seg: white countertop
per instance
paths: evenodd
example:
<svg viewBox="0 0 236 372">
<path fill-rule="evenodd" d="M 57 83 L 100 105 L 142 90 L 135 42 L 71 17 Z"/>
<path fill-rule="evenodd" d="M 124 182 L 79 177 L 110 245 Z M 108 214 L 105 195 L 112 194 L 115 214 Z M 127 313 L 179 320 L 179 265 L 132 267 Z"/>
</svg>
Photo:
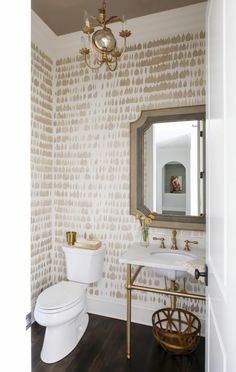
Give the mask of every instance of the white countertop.
<svg viewBox="0 0 236 372">
<path fill-rule="evenodd" d="M 186 271 L 185 269 L 186 262 L 191 263 L 191 261 L 201 260 L 205 260 L 205 250 L 197 247 L 192 247 L 190 251 L 185 251 L 182 249 L 175 250 L 166 248 L 162 249 L 157 247 L 157 245 L 152 243 L 147 247 L 143 246 L 138 243 L 134 243 L 120 259 L 119 263 L 130 264 L 165 270 Z"/>
</svg>

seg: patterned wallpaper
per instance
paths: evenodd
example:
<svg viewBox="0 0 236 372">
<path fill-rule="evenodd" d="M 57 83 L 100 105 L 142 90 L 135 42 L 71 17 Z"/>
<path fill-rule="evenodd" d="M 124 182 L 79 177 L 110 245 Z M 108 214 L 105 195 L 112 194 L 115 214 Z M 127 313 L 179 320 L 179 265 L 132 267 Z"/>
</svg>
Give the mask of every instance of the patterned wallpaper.
<svg viewBox="0 0 236 372">
<path fill-rule="evenodd" d="M 126 267 L 119 263 L 119 257 L 137 238 L 138 223 L 129 214 L 129 123 L 137 119 L 142 110 L 175 106 L 196 105 L 205 103 L 205 32 L 188 33 L 137 44 L 129 47 L 115 72 L 108 72 L 102 69 L 96 72 L 89 70 L 78 55 L 57 59 L 55 69 L 54 153 L 54 195 L 53 206 L 55 234 L 54 256 L 52 264 L 52 281 L 57 282 L 65 277 L 65 265 L 61 247 L 67 230 L 76 230 L 81 237 L 86 232 L 101 240 L 106 248 L 105 264 L 103 278 L 100 282 L 89 287 L 88 293 L 89 297 L 123 301 L 126 295 L 125 291 Z M 137 303 L 161 306 L 168 304 L 165 297 L 140 292 L 133 295 Z M 164 286 L 163 278 L 151 270 L 143 270 L 138 280 L 139 283 L 148 284 L 152 286 Z M 198 301 L 185 300 L 180 305 L 198 313 L 204 313 L 204 305 Z M 187 289 L 202 293 L 205 289 L 193 279 L 187 282 Z M 178 237 L 195 236 L 204 241 L 204 233 L 178 231 Z M 165 235 L 168 241 L 170 230 L 159 230 L 151 233 Z"/>
<path fill-rule="evenodd" d="M 32 303 L 34 303 L 40 292 L 51 284 L 52 280 L 51 274 L 52 268 L 52 189 L 53 181 L 52 177 L 53 155 L 53 138 L 52 115 L 53 108 L 52 93 L 53 65 L 53 61 L 32 42 L 32 55 L 31 62 L 32 66 L 31 79 L 31 114 L 32 118 L 31 141 L 31 175 L 32 197 L 32 204 L 31 217 L 32 221 L 31 228 L 31 287 Z"/>
</svg>

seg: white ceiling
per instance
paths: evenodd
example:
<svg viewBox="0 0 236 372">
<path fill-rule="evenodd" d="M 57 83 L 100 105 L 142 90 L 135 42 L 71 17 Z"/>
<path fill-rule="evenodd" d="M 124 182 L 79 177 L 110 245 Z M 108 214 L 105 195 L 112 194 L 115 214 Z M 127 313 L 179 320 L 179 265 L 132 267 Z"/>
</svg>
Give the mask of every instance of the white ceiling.
<svg viewBox="0 0 236 372">
<path fill-rule="evenodd" d="M 32 8 L 35 12 L 48 26 L 48 27 L 58 35 L 62 35 L 78 31 L 82 29 L 84 21 L 84 10 L 88 11 L 89 15 L 98 15 L 98 8 L 100 8 L 102 4 L 102 0 L 32 0 L 31 3 Z M 107 0 L 107 12 L 108 16 L 115 15 L 120 16 L 125 15 L 126 19 L 129 19 L 176 8 L 207 1 L 208 0 Z"/>
<path fill-rule="evenodd" d="M 175 122 L 154 124 L 155 130 L 155 141 L 159 148 L 174 147 L 189 147 L 191 143 L 191 137 L 193 132 L 191 128 L 197 126 L 197 121 L 188 121 L 184 122 Z"/>
</svg>

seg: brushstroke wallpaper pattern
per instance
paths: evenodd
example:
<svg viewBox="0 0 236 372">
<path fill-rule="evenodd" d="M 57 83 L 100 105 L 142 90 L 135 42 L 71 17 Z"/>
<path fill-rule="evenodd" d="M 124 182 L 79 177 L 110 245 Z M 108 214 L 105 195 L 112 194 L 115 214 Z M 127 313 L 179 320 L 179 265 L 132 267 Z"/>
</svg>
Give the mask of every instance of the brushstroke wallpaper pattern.
<svg viewBox="0 0 236 372">
<path fill-rule="evenodd" d="M 52 250 L 53 246 L 52 237 L 52 208 L 53 164 L 53 138 L 52 115 L 53 111 L 52 90 L 53 70 L 52 72 L 53 61 L 32 42 L 32 53 L 31 60 L 32 70 L 31 74 L 32 78 L 31 85 L 31 185 L 32 191 L 31 198 L 32 202 L 31 211 L 31 293 L 33 304 L 42 290 L 48 287 L 52 282 L 52 278 L 51 274 L 52 268 Z"/>
<path fill-rule="evenodd" d="M 55 113 L 54 120 L 55 132 L 54 159 L 54 183 L 55 241 L 54 282 L 63 279 L 65 275 L 65 268 L 61 245 L 68 229 L 76 230 L 82 238 L 85 232 L 101 240 L 106 248 L 106 254 L 104 280 L 98 284 L 94 284 L 89 290 L 90 295 L 120 298 L 125 298 L 124 280 L 126 268 L 119 264 L 118 260 L 121 255 L 135 239 L 137 224 L 129 214 L 129 123 L 137 119 L 142 110 L 174 106 L 184 106 L 204 103 L 205 91 L 204 69 L 205 63 L 205 32 L 178 35 L 144 44 L 134 45 L 128 49 L 118 69 L 114 73 L 101 71 L 94 73 L 82 62 L 79 56 L 70 57 L 57 60 L 55 73 L 56 87 Z M 152 274 L 146 276 L 152 286 L 156 276 Z M 143 300 L 147 295 L 139 294 L 135 296 Z"/>
</svg>

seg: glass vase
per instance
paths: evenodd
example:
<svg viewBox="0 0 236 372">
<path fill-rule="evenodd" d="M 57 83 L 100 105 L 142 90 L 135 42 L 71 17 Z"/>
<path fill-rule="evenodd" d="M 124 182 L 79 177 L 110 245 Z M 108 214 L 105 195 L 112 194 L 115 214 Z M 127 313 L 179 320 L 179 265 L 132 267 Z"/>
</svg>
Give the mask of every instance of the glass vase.
<svg viewBox="0 0 236 372">
<path fill-rule="evenodd" d="M 140 235 L 140 239 L 141 245 L 146 246 L 150 245 L 149 244 L 149 227 L 147 226 L 142 226 L 141 228 Z"/>
</svg>

